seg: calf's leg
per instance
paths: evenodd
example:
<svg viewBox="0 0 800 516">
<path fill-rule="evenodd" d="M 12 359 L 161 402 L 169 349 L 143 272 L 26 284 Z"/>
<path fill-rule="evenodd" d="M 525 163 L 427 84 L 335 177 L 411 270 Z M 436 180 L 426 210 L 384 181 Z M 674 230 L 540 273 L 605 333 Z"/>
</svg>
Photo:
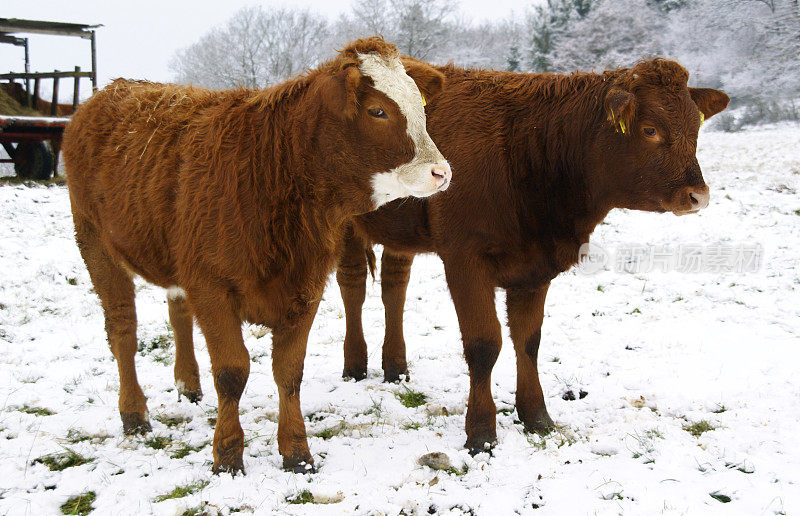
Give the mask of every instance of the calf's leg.
<svg viewBox="0 0 800 516">
<path fill-rule="evenodd" d="M 234 475 L 240 471 L 244 473 L 243 458 L 244 436 L 239 419 L 239 402 L 247 381 L 250 366 L 249 355 L 243 341 L 241 330 L 241 320 L 233 310 L 233 304 L 224 288 L 204 290 L 187 290 L 189 300 L 194 311 L 199 325 L 205 337 L 210 357 L 215 387 L 218 395 L 218 412 L 213 444 L 213 473 L 228 472 Z"/>
<path fill-rule="evenodd" d="M 508 322 L 515 350 L 517 363 L 517 380 L 516 403 L 517 412 L 526 430 L 545 436 L 554 428 L 554 424 L 547 411 L 538 373 L 537 360 L 543 320 L 543 313 L 548 284 L 538 289 L 532 290 L 508 289 L 507 294 L 507 302 Z"/>
<path fill-rule="evenodd" d="M 445 269 L 446 277 L 456 310 L 463 341 L 464 355 L 468 366 L 470 378 L 470 387 L 465 425 L 467 436 L 465 446 L 473 454 L 488 450 L 496 441 L 496 407 L 492 399 L 491 386 L 491 373 L 501 347 L 501 329 L 496 314 L 493 285 L 485 271 L 467 261 L 445 259 Z"/>
<path fill-rule="evenodd" d="M 171 290 L 167 294 L 170 323 L 172 327 L 175 340 L 176 352 L 174 374 L 178 395 L 186 397 L 190 402 L 197 403 L 202 399 L 202 392 L 199 377 L 199 370 L 193 347 L 193 319 L 183 291 Z"/>
<path fill-rule="evenodd" d="M 120 377 L 119 398 L 119 409 L 125 435 L 142 434 L 151 431 L 145 397 L 138 382 L 135 367 L 135 355 L 137 351 L 135 297 L 133 279 L 109 255 L 103 246 L 96 228 L 88 221 L 78 215 L 74 215 L 77 243 L 104 311 L 105 327 L 110 348 L 116 360 Z"/>
<path fill-rule="evenodd" d="M 358 380 L 366 378 L 367 372 L 367 346 L 363 335 L 362 318 L 362 309 L 365 298 L 367 274 L 367 263 L 364 240 L 354 236 L 351 229 L 345 239 L 344 250 L 337 271 L 337 280 L 345 308 L 346 326 L 346 332 L 344 344 L 344 362 L 343 377 Z"/>
<path fill-rule="evenodd" d="M 406 292 L 414 255 L 396 254 L 384 248 L 381 263 L 381 279 L 382 299 L 385 311 L 385 337 L 382 352 L 382 364 L 385 382 L 399 382 L 401 374 L 409 378 L 403 329 L 403 317 Z"/>
<path fill-rule="evenodd" d="M 319 301 L 308 304 L 306 311 L 289 326 L 278 326 L 273 331 L 273 374 L 279 391 L 279 408 L 278 441 L 279 451 L 283 458 L 283 468 L 296 473 L 313 472 L 313 459 L 309 451 L 299 397 L 308 337 L 309 332 L 314 319 Z"/>
</svg>

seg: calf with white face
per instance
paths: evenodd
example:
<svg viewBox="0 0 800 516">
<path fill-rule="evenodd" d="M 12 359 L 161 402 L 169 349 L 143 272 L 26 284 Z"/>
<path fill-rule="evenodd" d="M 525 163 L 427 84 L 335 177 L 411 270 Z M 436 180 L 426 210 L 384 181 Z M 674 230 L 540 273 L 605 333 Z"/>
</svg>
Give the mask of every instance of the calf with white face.
<svg viewBox="0 0 800 516">
<path fill-rule="evenodd" d="M 353 41 L 335 58 L 283 84 L 263 90 L 214 91 L 178 85 L 118 80 L 86 101 L 75 114 L 64 135 L 64 153 L 77 242 L 105 312 L 108 340 L 120 371 L 119 409 L 125 434 L 150 432 L 145 394 L 138 383 L 134 363 L 137 348 L 133 274 L 168 289 L 169 314 L 176 345 L 175 378 L 179 393 L 196 402 L 202 395 L 192 341 L 193 321 L 197 322 L 205 336 L 218 398 L 218 417 L 214 435 L 214 471 L 243 471 L 244 434 L 239 421 L 239 401 L 249 376 L 250 359 L 241 334 L 242 321 L 272 327 L 273 376 L 279 391 L 278 449 L 288 470 L 307 472 L 312 466 L 299 400 L 307 338 L 328 277 L 337 260 L 346 227 L 352 218 L 402 196 L 425 197 L 449 187 L 451 169 L 426 132 L 424 102 L 443 88 L 443 73 L 425 65 L 407 75 L 395 47 L 377 37 Z"/>
<path fill-rule="evenodd" d="M 448 164 L 426 131 L 426 121 L 424 107 L 426 101 L 412 78 L 407 74 L 399 58 L 391 58 L 386 60 L 375 54 L 362 54 L 359 69 L 364 75 L 372 79 L 374 88 L 383 93 L 395 103 L 406 124 L 406 133 L 414 149 L 414 156 L 412 160 L 389 171 L 374 176 L 372 181 L 374 190 L 373 199 L 377 207 L 397 198 L 409 196 L 424 197 L 436 191 L 445 191 L 451 181 L 451 171 Z M 367 111 L 371 116 L 388 121 L 389 115 L 375 101 L 375 105 L 368 106 Z M 430 84 L 436 75 L 431 75 L 428 80 L 429 95 L 435 94 Z M 423 77 L 414 77 L 422 82 Z M 437 87 L 441 88 L 441 79 Z"/>
<path fill-rule="evenodd" d="M 432 67 L 420 67 L 407 72 L 397 54 L 360 53 L 355 56 L 358 66 L 349 66 L 321 87 L 329 89 L 322 96 L 336 100 L 325 104 L 326 128 L 324 133 L 316 135 L 322 154 L 328 157 L 332 163 L 322 164 L 326 168 L 346 168 L 350 173 L 348 177 L 337 177 L 345 184 L 337 184 L 337 188 L 363 201 L 363 211 L 370 211 L 390 201 L 406 196 L 425 197 L 448 188 L 452 175 L 450 167 L 426 131 L 425 103 L 443 88 L 444 76 Z M 361 198 L 364 191 L 370 191 L 369 198 Z"/>
</svg>

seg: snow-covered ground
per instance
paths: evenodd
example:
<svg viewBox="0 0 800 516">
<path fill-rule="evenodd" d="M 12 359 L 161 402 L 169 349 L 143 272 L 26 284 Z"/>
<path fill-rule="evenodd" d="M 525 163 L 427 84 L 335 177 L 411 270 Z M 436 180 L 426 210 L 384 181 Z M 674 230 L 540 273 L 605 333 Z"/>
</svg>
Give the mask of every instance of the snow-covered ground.
<svg viewBox="0 0 800 516">
<path fill-rule="evenodd" d="M 271 375 L 270 334 L 250 325 L 244 329 L 253 364 L 240 410 L 247 441 L 245 455 L 246 476 L 210 475 L 210 462 L 216 399 L 204 343 L 199 331 L 195 340 L 205 396 L 200 405 L 178 402 L 171 371 L 172 353 L 156 347 L 169 337 L 164 291 L 141 283 L 138 287 L 139 334 L 143 349 L 137 358 L 139 378 L 148 400 L 155 433 L 145 438 L 123 438 L 117 407 L 117 370 L 105 340 L 101 310 L 73 239 L 67 192 L 63 187 L 0 185 L 0 490 L 0 514 L 51 514 L 74 495 L 93 491 L 95 514 L 181 514 L 186 508 L 222 512 L 352 514 L 800 514 L 800 262 L 800 127 L 787 125 L 732 134 L 704 132 L 698 155 L 713 196 L 709 209 L 692 217 L 616 211 L 596 231 L 593 242 L 618 255 L 633 245 L 701 244 L 708 259 L 718 247 L 761 244 L 761 270 L 748 272 L 616 271 L 613 259 L 599 274 L 565 273 L 554 281 L 548 298 L 539 367 L 550 413 L 563 428 L 545 440 L 524 433 L 514 414 L 515 364 L 508 333 L 493 376 L 493 392 L 498 405 L 498 445 L 492 458 L 483 453 L 472 459 L 462 447 L 468 379 L 455 315 L 438 257 L 417 257 L 406 304 L 406 331 L 411 377 L 407 387 L 428 396 L 425 405 L 409 409 L 397 399 L 407 386 L 382 383 L 380 363 L 383 321 L 379 284 L 369 284 L 364 316 L 371 363 L 367 381 L 342 381 L 343 306 L 333 276 L 311 332 L 301 400 L 318 472 L 308 476 L 283 473 L 276 443 L 277 391 Z M 54 471 L 37 459 L 69 450 L 91 462 Z M 446 452 L 454 469 L 437 472 L 416 463 L 427 452 Z M 156 498 L 188 484 L 190 494 L 160 501 Z M 288 504 L 302 493 L 316 503 Z M 497 295 L 498 311 L 504 321 L 504 295 Z M 567 391 L 589 393 L 570 401 Z"/>
</svg>

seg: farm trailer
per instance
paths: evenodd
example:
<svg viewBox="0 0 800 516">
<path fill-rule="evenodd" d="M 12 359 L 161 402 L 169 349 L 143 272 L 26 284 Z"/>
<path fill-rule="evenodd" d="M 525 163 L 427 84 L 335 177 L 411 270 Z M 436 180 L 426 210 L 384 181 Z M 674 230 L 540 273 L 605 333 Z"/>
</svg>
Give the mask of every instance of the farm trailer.
<svg viewBox="0 0 800 516">
<path fill-rule="evenodd" d="M 0 159 L 0 162 L 13 162 L 18 177 L 36 179 L 48 179 L 51 173 L 57 175 L 58 152 L 63 131 L 69 119 L 65 117 L 56 117 L 59 107 L 58 101 L 59 81 L 63 78 L 72 78 L 74 82 L 72 112 L 76 109 L 79 101 L 80 79 L 87 78 L 91 80 L 93 92 L 97 90 L 96 51 L 95 29 L 101 25 L 92 25 L 17 19 L 0 18 L 0 43 L 10 44 L 24 48 L 25 72 L 0 74 L 0 80 L 23 81 L 25 96 L 20 103 L 41 112 L 39 90 L 41 79 L 53 79 L 52 100 L 49 111 L 49 117 L 36 117 L 0 115 L 0 143 L 9 155 L 9 159 Z M 19 33 L 70 36 L 91 40 L 91 71 L 85 72 L 76 66 L 74 71 L 59 71 L 31 74 L 28 39 L 15 35 Z M 46 144 L 48 140 L 52 143 L 52 152 Z"/>
</svg>

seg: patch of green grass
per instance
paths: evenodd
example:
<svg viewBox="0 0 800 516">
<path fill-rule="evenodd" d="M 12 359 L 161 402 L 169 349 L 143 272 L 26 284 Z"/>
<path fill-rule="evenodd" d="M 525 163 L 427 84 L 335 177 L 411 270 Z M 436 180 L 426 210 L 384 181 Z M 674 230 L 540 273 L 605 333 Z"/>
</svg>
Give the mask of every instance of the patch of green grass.
<svg viewBox="0 0 800 516">
<path fill-rule="evenodd" d="M 65 448 L 65 452 L 46 455 L 38 458 L 33 461 L 32 464 L 43 464 L 48 467 L 51 471 L 61 471 L 68 468 L 83 465 L 94 461 L 94 458 L 87 458 L 69 448 Z"/>
<path fill-rule="evenodd" d="M 723 404 L 718 404 L 717 408 L 712 411 L 713 413 L 718 414 L 725 412 L 728 410 L 726 406 Z"/>
<path fill-rule="evenodd" d="M 709 493 L 710 496 L 718 501 L 722 503 L 728 503 L 732 500 L 729 496 L 722 494 L 718 492 L 712 492 L 714 493 Z"/>
<path fill-rule="evenodd" d="M 746 461 L 740 463 L 736 463 L 726 462 L 725 466 L 729 469 L 734 469 L 740 472 L 747 474 L 752 474 L 755 470 L 752 464 Z"/>
<path fill-rule="evenodd" d="M 144 445 L 153 449 L 158 450 L 164 449 L 172 443 L 172 436 L 165 436 L 153 435 L 144 441 Z"/>
<path fill-rule="evenodd" d="M 198 481 L 185 485 L 176 487 L 169 493 L 157 496 L 154 500 L 155 503 L 161 502 L 170 499 L 182 498 L 200 491 L 210 484 L 210 482 L 206 480 L 198 480 Z"/>
<path fill-rule="evenodd" d="M 316 503 L 313 496 L 311 492 L 307 490 L 304 490 L 294 497 L 287 497 L 286 500 L 289 504 L 303 504 L 312 503 L 310 504 Z"/>
<path fill-rule="evenodd" d="M 656 449 L 654 443 L 655 438 L 664 439 L 663 435 L 658 429 L 654 428 L 646 430 L 641 433 L 637 432 L 628 435 L 635 440 L 637 446 L 632 450 L 632 457 L 635 459 L 644 458 L 643 464 L 651 464 L 656 462 Z"/>
<path fill-rule="evenodd" d="M 167 322 L 166 326 L 166 332 L 153 337 L 148 340 L 139 340 L 137 348 L 138 353 L 142 356 L 150 356 L 154 361 L 168 366 L 173 360 L 171 349 L 170 351 L 171 344 L 174 338 L 171 326 Z"/>
<path fill-rule="evenodd" d="M 649 429 L 644 432 L 645 436 L 651 439 L 655 438 L 664 439 L 664 437 L 660 430 L 653 428 L 654 429 Z"/>
<path fill-rule="evenodd" d="M 311 413 L 306 416 L 306 419 L 310 422 L 316 422 L 323 421 L 326 417 L 325 415 L 321 414 L 314 412 L 316 413 Z"/>
<path fill-rule="evenodd" d="M 186 416 L 171 416 L 164 414 L 160 414 L 155 416 L 154 415 L 154 419 L 171 428 L 190 422 L 193 418 Z"/>
<path fill-rule="evenodd" d="M 640 314 L 642 313 L 638 307 L 636 308 L 635 308 L 628 314 Z"/>
<path fill-rule="evenodd" d="M 314 436 L 319 437 L 325 440 L 328 440 L 335 436 L 340 434 L 345 427 L 344 423 L 340 423 L 331 427 L 324 429 L 313 434 Z"/>
<path fill-rule="evenodd" d="M 682 429 L 692 434 L 693 436 L 698 437 L 707 431 L 711 431 L 716 429 L 716 427 L 707 421 L 703 420 L 691 424 L 683 425 Z"/>
<path fill-rule="evenodd" d="M 27 414 L 30 414 L 38 416 L 47 416 L 54 415 L 55 413 L 45 408 L 26 405 L 21 406 L 16 409 Z"/>
<path fill-rule="evenodd" d="M 555 444 L 558 449 L 564 446 L 570 446 L 578 440 L 576 438 L 572 433 L 567 426 L 561 425 L 556 423 L 555 427 L 544 437 L 534 433 L 528 433 L 526 430 L 526 437 L 530 445 L 539 450 L 546 450 L 548 443 Z"/>
<path fill-rule="evenodd" d="M 450 467 L 447 471 L 448 474 L 456 476 L 462 476 L 466 475 L 469 471 L 469 467 L 465 464 L 460 468 Z"/>
<path fill-rule="evenodd" d="M 110 436 L 103 434 L 88 434 L 74 428 L 69 429 L 67 434 L 66 439 L 69 443 L 74 444 L 81 442 L 87 441 L 96 442 L 100 442 L 105 440 L 109 438 Z"/>
<path fill-rule="evenodd" d="M 94 510 L 92 504 L 96 497 L 96 493 L 92 491 L 89 491 L 70 498 L 63 504 L 60 507 L 62 514 L 67 515 L 79 515 L 83 516 L 88 514 Z"/>
<path fill-rule="evenodd" d="M 428 397 L 424 393 L 413 390 L 404 385 L 403 386 L 404 392 L 396 393 L 395 395 L 402 405 L 408 408 L 415 408 L 424 405 Z"/>
<path fill-rule="evenodd" d="M 377 401 L 371 398 L 372 405 L 369 409 L 364 412 L 364 415 L 375 415 L 376 418 L 380 420 L 382 416 L 382 399 Z"/>
<path fill-rule="evenodd" d="M 401 427 L 405 430 L 417 430 L 421 428 L 422 424 L 419 422 L 413 422 L 405 424 Z"/>
<path fill-rule="evenodd" d="M 798 209 L 794 211 L 794 214 L 800 216 L 800 209 Z"/>
<path fill-rule="evenodd" d="M 216 509 L 212 512 L 209 508 L 208 504 L 204 503 L 197 507 L 189 508 L 185 509 L 179 516 L 209 516 L 221 514 Z"/>
<path fill-rule="evenodd" d="M 196 446 L 192 446 L 186 443 L 180 443 L 180 446 L 171 453 L 170 457 L 174 459 L 181 459 L 189 455 L 191 453 L 200 451 L 211 443 L 207 441 Z"/>
<path fill-rule="evenodd" d="M 606 291 L 605 290 L 603 285 L 598 285 L 597 287 L 597 291 L 602 292 Z"/>
</svg>

